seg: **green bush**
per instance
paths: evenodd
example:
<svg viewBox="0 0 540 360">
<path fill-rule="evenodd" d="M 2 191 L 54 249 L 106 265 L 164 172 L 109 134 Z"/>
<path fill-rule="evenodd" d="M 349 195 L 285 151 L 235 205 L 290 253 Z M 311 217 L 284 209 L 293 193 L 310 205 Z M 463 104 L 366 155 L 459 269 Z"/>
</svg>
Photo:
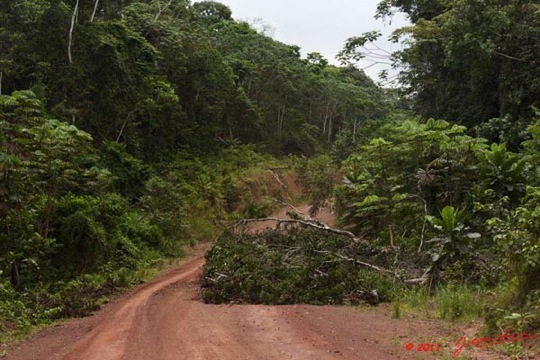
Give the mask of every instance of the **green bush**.
<svg viewBox="0 0 540 360">
<path fill-rule="evenodd" d="M 0 332 L 7 330 L 6 327 L 21 326 L 28 326 L 30 323 L 30 314 L 28 309 L 25 305 L 19 298 L 17 293 L 8 282 L 0 282 Z M 15 321 L 15 324 L 11 323 Z"/>
</svg>

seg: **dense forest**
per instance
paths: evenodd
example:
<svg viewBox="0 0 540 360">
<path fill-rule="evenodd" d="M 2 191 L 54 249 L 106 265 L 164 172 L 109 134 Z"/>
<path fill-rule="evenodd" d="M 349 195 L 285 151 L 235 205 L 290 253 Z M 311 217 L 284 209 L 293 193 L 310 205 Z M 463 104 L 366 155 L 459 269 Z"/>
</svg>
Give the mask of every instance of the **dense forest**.
<svg viewBox="0 0 540 360">
<path fill-rule="evenodd" d="M 358 68 L 332 66 L 317 52 L 302 58 L 298 47 L 281 43 L 253 29 L 249 24 L 233 20 L 230 9 L 216 2 L 154 1 L 10 1 L 0 3 L 0 177 L 0 325 L 10 327 L 23 326 L 62 316 L 85 315 L 116 289 L 145 280 L 164 259 L 177 257 L 187 243 L 211 239 L 227 219 L 246 213 L 256 213 L 259 205 L 245 195 L 241 178 L 272 162 L 271 156 L 292 154 L 308 156 L 329 149 L 336 136 L 346 129 L 353 132 L 362 119 L 382 117 L 391 110 L 382 91 Z"/>
<path fill-rule="evenodd" d="M 376 15 L 385 19 L 398 11 L 406 13 L 412 25 L 396 30 L 391 40 L 404 43 L 403 50 L 385 56 L 399 72 L 400 89 L 379 87 L 355 63 L 365 57 L 381 58 L 366 46 L 381 35 L 374 31 L 348 40 L 339 56 L 343 66 L 335 66 L 317 52 L 302 58 L 299 47 L 278 42 L 244 21 L 235 21 L 229 7 L 214 1 L 105 0 L 3 0 L 0 9 L 0 331 L 23 328 L 62 317 L 87 315 L 117 290 L 148 279 L 163 262 L 180 256 L 185 245 L 214 238 L 228 223 L 239 218 L 264 217 L 269 210 L 250 195 L 244 179 L 280 162 L 294 169 L 314 213 L 322 206 L 335 206 L 340 225 L 364 240 L 353 245 L 339 237 L 319 238 L 320 233 L 266 234 L 260 239 L 226 233 L 208 256 L 207 279 L 215 272 L 250 276 L 242 266 L 230 267 L 229 257 L 243 254 L 245 266 L 253 266 L 251 287 L 243 290 L 237 283 L 207 284 L 206 301 L 345 303 L 353 288 L 377 289 L 378 297 L 367 302 L 397 301 L 427 289 L 426 297 L 440 293 L 485 295 L 467 303 L 484 304 L 477 311 L 494 330 L 518 322 L 522 329 L 540 327 L 540 155 L 540 3 L 526 0 L 383 0 Z M 314 281 L 313 272 L 321 270 L 313 253 L 303 252 L 297 264 L 309 264 L 304 271 L 289 273 L 276 249 L 289 243 L 327 255 L 329 249 L 346 259 L 359 255 L 362 263 L 375 262 L 394 276 L 367 273 L 351 263 L 338 268 L 323 282 Z M 304 290 L 306 281 L 314 291 L 297 298 L 282 295 L 293 285 Z M 450 318 L 463 316 L 465 305 L 459 298 L 450 310 Z M 265 255 L 268 267 L 254 265 Z M 407 281 L 408 273 L 418 275 L 418 281 Z"/>
</svg>

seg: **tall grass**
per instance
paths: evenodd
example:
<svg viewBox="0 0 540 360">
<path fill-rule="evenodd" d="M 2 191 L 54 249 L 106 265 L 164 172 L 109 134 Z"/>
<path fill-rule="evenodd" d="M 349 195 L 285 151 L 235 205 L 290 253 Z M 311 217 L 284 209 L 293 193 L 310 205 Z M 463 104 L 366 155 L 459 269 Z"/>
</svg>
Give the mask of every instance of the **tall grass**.
<svg viewBox="0 0 540 360">
<path fill-rule="evenodd" d="M 430 294 L 429 287 L 423 287 L 412 289 L 406 292 L 402 298 L 403 308 L 411 312 L 420 312 L 427 316 L 453 321 L 461 319 L 473 319 L 480 316 L 484 307 L 485 297 L 479 289 L 468 285 L 451 283 L 437 287 L 434 294 Z"/>
<path fill-rule="evenodd" d="M 457 285 L 451 283 L 443 287 L 438 288 L 435 295 L 435 301 L 437 308 L 436 312 L 438 318 L 454 321 L 460 319 L 470 319 L 479 317 L 482 311 L 484 302 L 479 290 L 466 285 Z"/>
</svg>

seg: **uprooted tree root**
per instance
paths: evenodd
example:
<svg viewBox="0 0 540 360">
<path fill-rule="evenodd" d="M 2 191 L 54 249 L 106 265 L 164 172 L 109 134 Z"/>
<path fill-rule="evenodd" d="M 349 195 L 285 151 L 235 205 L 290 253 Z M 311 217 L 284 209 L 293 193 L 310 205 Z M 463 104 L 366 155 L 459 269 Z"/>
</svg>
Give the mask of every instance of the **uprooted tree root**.
<svg viewBox="0 0 540 360">
<path fill-rule="evenodd" d="M 394 253 L 374 247 L 349 232 L 332 228 L 323 224 L 304 220 L 266 218 L 241 220 L 217 239 L 214 246 L 206 255 L 206 263 L 202 284 L 202 295 L 205 302 L 218 303 L 291 304 L 295 303 L 318 304 L 377 303 L 392 300 L 393 296 L 401 287 L 406 286 L 405 279 L 411 275 L 396 267 L 396 258 Z M 241 225 L 256 221 L 275 221 L 277 228 L 254 234 L 242 230 Z M 422 271 L 415 267 L 416 273 Z"/>
</svg>

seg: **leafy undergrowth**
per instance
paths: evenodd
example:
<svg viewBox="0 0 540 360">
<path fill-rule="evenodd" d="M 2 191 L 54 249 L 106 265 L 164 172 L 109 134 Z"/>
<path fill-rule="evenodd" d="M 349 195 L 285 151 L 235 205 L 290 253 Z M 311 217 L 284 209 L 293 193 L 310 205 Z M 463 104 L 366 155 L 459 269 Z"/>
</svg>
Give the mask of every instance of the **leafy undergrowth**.
<svg viewBox="0 0 540 360">
<path fill-rule="evenodd" d="M 292 227 L 286 230 L 269 230 L 256 234 L 241 232 L 229 232 L 221 236 L 206 256 L 206 264 L 202 284 L 202 292 L 203 300 L 208 303 L 292 304 L 301 303 L 318 305 L 327 304 L 355 304 L 363 302 L 373 304 L 384 301 L 389 301 L 398 286 L 392 274 L 372 269 L 359 262 L 367 262 L 385 267 L 390 266 L 391 258 L 363 243 L 355 243 L 346 237 L 309 229 Z"/>
<path fill-rule="evenodd" d="M 140 263 L 135 270 L 124 268 L 117 269 L 107 274 L 101 273 L 86 274 L 70 281 L 60 280 L 54 283 L 44 284 L 25 290 L 17 291 L 7 282 L 0 282 L 0 343 L 4 344 L 19 340 L 30 334 L 59 319 L 71 317 L 83 317 L 91 314 L 114 297 L 136 285 L 147 281 L 156 275 L 160 268 L 164 267 L 172 261 L 148 256 L 147 260 Z"/>
<path fill-rule="evenodd" d="M 287 173 L 277 173 L 267 170 L 277 167 L 274 158 L 254 152 L 248 145 L 240 148 L 228 148 L 213 156 L 192 159 L 188 154 L 179 153 L 169 162 L 146 166 L 116 147 L 114 154 L 137 168 L 142 173 L 138 190 L 130 197 L 115 193 L 78 196 L 70 193 L 51 202 L 43 201 L 33 204 L 38 210 L 25 212 L 17 208 L 12 211 L 13 217 L 0 218 L 0 223 L 10 224 L 19 221 L 11 228 L 20 231 L 18 238 L 28 235 L 30 240 L 23 244 L 13 240 L 18 233 L 0 234 L 0 245 L 15 250 L 0 256 L 0 344 L 13 342 L 44 326 L 63 318 L 89 316 L 114 296 L 154 277 L 161 268 L 183 257 L 183 249 L 198 242 L 215 238 L 224 225 L 240 217 L 258 217 L 267 215 L 276 203 L 273 198 L 289 201 L 286 191 L 294 176 Z M 42 213 L 50 207 L 51 226 L 47 236 L 31 233 L 40 217 L 29 215 Z"/>
</svg>

